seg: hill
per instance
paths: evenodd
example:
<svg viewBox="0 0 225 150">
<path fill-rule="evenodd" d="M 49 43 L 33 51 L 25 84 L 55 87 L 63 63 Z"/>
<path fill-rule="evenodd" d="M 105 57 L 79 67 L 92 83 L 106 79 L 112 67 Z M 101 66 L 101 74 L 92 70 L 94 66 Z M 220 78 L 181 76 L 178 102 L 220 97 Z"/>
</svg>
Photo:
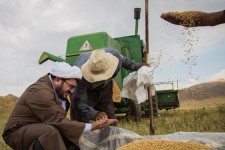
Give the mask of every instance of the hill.
<svg viewBox="0 0 225 150">
<path fill-rule="evenodd" d="M 11 94 L 9 94 L 5 96 L 5 98 L 14 100 L 18 100 L 20 98 L 16 96 Z"/>
<path fill-rule="evenodd" d="M 201 100 L 215 98 L 224 98 L 224 102 L 225 100 L 225 80 L 217 80 L 215 81 L 207 82 L 195 85 L 192 86 L 187 88 L 181 89 L 180 89 L 178 94 L 181 101 L 186 100 Z"/>
</svg>

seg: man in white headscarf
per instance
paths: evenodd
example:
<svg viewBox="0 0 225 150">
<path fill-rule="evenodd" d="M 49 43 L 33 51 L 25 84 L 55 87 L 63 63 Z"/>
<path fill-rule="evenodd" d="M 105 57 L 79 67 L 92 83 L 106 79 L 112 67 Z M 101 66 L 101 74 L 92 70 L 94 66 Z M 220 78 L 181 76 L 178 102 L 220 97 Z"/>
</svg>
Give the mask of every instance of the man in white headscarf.
<svg viewBox="0 0 225 150">
<path fill-rule="evenodd" d="M 30 149 L 37 150 L 58 150 L 75 149 L 79 149 L 78 141 L 82 133 L 86 131 L 90 131 L 102 128 L 118 121 L 115 119 L 109 119 L 105 121 L 96 121 L 91 124 L 68 120 L 66 116 L 68 110 L 70 106 L 70 102 L 69 102 L 71 94 L 73 93 L 77 85 L 77 81 L 81 79 L 82 76 L 79 68 L 75 66 L 71 66 L 64 62 L 55 62 L 50 73 L 42 77 L 36 82 L 28 87 L 18 100 L 13 110 L 5 127 L 2 135 L 7 145 L 16 150 L 26 150 Z"/>
</svg>

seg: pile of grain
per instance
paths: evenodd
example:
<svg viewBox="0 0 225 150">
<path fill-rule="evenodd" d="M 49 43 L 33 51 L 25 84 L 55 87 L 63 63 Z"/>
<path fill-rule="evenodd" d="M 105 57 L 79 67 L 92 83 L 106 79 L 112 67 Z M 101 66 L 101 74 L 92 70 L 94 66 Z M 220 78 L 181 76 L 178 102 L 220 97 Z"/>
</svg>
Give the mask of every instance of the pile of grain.
<svg viewBox="0 0 225 150">
<path fill-rule="evenodd" d="M 201 12 L 199 11 L 187 11 L 183 12 L 174 12 L 175 16 L 176 16 L 177 20 L 180 20 L 180 24 L 187 27 L 192 27 L 197 26 L 195 25 L 199 23 L 199 21 L 195 18 L 197 18 L 196 16 Z"/>
<path fill-rule="evenodd" d="M 126 144 L 121 147 L 120 147 L 116 150 L 212 150 L 212 148 L 210 148 L 204 145 L 192 142 L 181 142 L 175 141 L 163 140 L 159 140 L 146 139 L 142 140 L 137 140 L 133 142 Z"/>
</svg>

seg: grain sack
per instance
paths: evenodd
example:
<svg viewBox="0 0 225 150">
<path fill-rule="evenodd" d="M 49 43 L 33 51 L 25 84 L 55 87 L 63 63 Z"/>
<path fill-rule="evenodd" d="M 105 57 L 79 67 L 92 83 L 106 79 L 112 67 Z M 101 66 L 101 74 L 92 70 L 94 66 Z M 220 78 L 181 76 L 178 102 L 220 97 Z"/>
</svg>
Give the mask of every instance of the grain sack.
<svg viewBox="0 0 225 150">
<path fill-rule="evenodd" d="M 166 140 L 157 140 L 144 139 L 140 140 L 137 140 L 133 142 L 126 144 L 123 146 L 118 148 L 117 150 L 213 150 L 213 149 L 201 144 L 192 142 L 182 142 Z"/>
</svg>

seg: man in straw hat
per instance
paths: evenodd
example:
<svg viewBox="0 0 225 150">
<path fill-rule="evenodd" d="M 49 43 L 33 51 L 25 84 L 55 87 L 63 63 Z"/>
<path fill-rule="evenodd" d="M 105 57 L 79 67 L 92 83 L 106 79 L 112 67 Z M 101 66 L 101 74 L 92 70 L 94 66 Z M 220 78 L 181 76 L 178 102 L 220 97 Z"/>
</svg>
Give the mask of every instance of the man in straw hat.
<svg viewBox="0 0 225 150">
<path fill-rule="evenodd" d="M 70 96 L 74 91 L 77 85 L 77 81 L 81 79 L 82 76 L 79 68 L 75 66 L 71 66 L 64 62 L 55 62 L 50 73 L 42 77 L 37 81 L 33 84 L 29 86 L 21 96 L 17 102 L 14 108 L 4 129 L 3 134 L 3 138 L 8 145 L 12 148 L 16 150 L 26 150 L 30 149 L 39 150 L 55 150 L 78 149 L 78 142 L 80 137 L 83 132 L 93 130 L 99 129 L 109 125 L 118 121 L 115 119 L 110 119 L 102 121 L 96 121 L 91 124 L 69 120 L 65 117 L 70 106 L 70 101 L 69 103 Z"/>
<path fill-rule="evenodd" d="M 122 55 L 121 55 L 114 49 L 110 47 L 106 47 L 106 48 L 95 50 L 90 53 L 85 53 L 80 55 L 77 59 L 76 65 L 81 68 L 82 73 L 83 77 L 79 82 L 76 90 L 74 94 L 74 101 L 72 101 L 71 110 L 71 119 L 77 120 L 85 122 L 89 122 L 91 120 L 100 120 L 110 118 L 110 119 L 115 118 L 114 108 L 114 104 L 112 99 L 113 95 L 112 87 L 113 83 L 113 79 L 121 69 L 123 67 L 128 70 L 136 71 L 144 65 L 148 67 L 148 64 L 139 64 L 135 62 L 130 60 Z"/>
</svg>

